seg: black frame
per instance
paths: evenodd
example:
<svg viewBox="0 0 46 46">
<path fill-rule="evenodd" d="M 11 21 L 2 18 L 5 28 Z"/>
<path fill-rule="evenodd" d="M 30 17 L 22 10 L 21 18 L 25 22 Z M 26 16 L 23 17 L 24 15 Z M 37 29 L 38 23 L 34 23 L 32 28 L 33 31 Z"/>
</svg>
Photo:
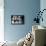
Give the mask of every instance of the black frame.
<svg viewBox="0 0 46 46">
<path fill-rule="evenodd" d="M 14 25 L 20 25 L 24 24 L 24 15 L 11 15 L 11 24 Z"/>
</svg>

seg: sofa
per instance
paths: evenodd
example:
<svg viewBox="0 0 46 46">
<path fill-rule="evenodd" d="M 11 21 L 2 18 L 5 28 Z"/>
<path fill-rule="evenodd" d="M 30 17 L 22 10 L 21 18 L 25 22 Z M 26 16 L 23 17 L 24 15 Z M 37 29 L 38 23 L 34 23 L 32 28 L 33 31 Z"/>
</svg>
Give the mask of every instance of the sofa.
<svg viewBox="0 0 46 46">
<path fill-rule="evenodd" d="M 42 26 L 38 25 L 34 25 L 33 27 L 32 25 L 32 32 L 34 40 L 33 41 L 31 45 L 29 46 L 46 46 L 46 28 L 45 28 Z M 19 44 L 20 46 L 23 41 L 20 41 L 25 39 L 21 39 L 17 42 L 18 44 L 17 45 L 19 46 Z"/>
<path fill-rule="evenodd" d="M 31 36 L 34 36 L 32 37 L 31 38 L 31 44 L 27 46 L 45 46 L 46 46 L 46 28 L 45 28 L 42 26 L 38 25 L 34 25 L 33 27 L 32 25 L 32 30 L 31 34 L 33 34 Z M 14 42 L 5 42 L 7 43 L 2 45 L 4 46 L 23 46 L 24 43 L 25 39 L 26 38 L 30 38 L 28 37 L 27 36 L 28 34 L 30 37 L 29 33 L 30 34 L 29 32 L 26 36 L 26 37 L 24 37 L 20 39 L 18 39 L 20 40 L 16 42 L 18 43 Z M 24 45 L 25 46 L 26 46 L 28 45 Z M 32 43 L 32 41 L 33 41 L 33 42 Z M 29 42 L 28 41 L 28 43 L 29 43 Z"/>
<path fill-rule="evenodd" d="M 0 46 L 17 46 L 17 43 L 13 41 L 5 41 L 1 43 L 0 42 Z"/>
<path fill-rule="evenodd" d="M 34 36 L 34 43 L 33 41 L 32 46 L 46 46 L 46 28 L 45 28 L 42 26 L 38 25 L 34 25 L 33 27 L 32 25 L 32 33 Z"/>
</svg>

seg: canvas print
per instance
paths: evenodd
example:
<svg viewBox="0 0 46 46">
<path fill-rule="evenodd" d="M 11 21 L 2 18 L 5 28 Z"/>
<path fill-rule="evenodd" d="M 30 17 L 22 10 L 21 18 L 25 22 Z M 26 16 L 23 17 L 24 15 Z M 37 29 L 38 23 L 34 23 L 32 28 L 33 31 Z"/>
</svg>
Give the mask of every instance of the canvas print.
<svg viewBox="0 0 46 46">
<path fill-rule="evenodd" d="M 22 24 L 24 24 L 24 15 L 12 15 L 11 18 L 11 24 L 17 25 Z"/>
</svg>

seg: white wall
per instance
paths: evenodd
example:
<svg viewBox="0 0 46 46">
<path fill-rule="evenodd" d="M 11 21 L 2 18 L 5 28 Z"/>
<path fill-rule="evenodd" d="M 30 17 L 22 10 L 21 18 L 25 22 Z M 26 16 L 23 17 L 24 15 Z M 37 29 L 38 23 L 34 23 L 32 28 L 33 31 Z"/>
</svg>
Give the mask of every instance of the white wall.
<svg viewBox="0 0 46 46">
<path fill-rule="evenodd" d="M 1 42 L 4 41 L 4 0 L 0 0 L 0 40 Z"/>
</svg>

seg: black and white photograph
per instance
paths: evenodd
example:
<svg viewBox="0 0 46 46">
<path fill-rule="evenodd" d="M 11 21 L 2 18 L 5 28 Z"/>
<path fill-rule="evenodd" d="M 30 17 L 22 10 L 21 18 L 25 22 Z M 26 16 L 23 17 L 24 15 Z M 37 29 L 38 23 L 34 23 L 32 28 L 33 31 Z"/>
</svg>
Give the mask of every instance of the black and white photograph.
<svg viewBox="0 0 46 46">
<path fill-rule="evenodd" d="M 12 15 L 11 18 L 11 24 L 15 25 L 24 24 L 24 15 Z"/>
</svg>

